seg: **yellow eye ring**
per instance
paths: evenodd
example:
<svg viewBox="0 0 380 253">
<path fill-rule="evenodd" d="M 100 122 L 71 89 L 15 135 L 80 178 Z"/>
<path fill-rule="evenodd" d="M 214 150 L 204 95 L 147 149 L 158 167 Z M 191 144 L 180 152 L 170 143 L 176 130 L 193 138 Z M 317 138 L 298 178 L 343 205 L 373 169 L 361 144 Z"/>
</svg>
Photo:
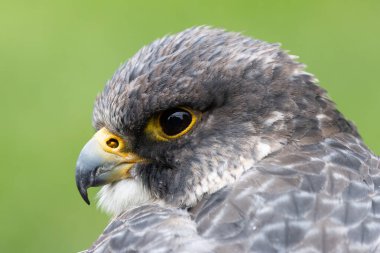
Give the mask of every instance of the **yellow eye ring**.
<svg viewBox="0 0 380 253">
<path fill-rule="evenodd" d="M 187 107 L 178 107 L 163 111 L 157 114 L 150 118 L 145 129 L 145 133 L 154 139 L 160 141 L 167 141 L 179 138 L 188 132 L 194 126 L 198 119 L 199 113 L 195 112 Z"/>
</svg>

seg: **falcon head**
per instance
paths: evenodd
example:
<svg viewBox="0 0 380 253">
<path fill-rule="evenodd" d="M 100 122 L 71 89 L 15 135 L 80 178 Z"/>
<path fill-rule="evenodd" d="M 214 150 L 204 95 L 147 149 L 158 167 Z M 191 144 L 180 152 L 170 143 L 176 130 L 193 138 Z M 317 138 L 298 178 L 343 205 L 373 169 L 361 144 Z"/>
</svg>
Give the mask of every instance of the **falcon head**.
<svg viewBox="0 0 380 253">
<path fill-rule="evenodd" d="M 240 175 L 268 156 L 272 156 L 291 143 L 314 143 L 337 132 L 349 132 L 357 136 L 355 128 L 336 110 L 334 105 L 327 97 L 325 91 L 318 86 L 313 76 L 303 71 L 304 66 L 294 61 L 295 57 L 287 54 L 279 48 L 279 44 L 271 44 L 241 35 L 207 27 L 195 27 L 172 36 L 162 38 L 143 48 L 133 57 L 119 68 L 94 103 L 93 124 L 97 132 L 84 147 L 77 161 L 76 182 L 83 199 L 88 203 L 87 188 L 95 186 L 104 186 L 99 193 L 99 204 L 105 211 L 116 215 L 134 206 L 149 202 L 156 202 L 183 208 L 194 206 L 203 197 L 235 182 Z"/>
</svg>

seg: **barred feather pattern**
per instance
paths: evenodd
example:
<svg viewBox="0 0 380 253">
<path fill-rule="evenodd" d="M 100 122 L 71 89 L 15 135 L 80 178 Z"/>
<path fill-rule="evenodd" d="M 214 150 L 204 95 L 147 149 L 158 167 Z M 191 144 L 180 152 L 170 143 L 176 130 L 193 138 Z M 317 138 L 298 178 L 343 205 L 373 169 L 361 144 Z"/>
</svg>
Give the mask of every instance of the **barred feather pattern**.
<svg viewBox="0 0 380 253">
<path fill-rule="evenodd" d="M 345 133 L 339 133 L 318 143 L 309 144 L 294 143 L 275 153 L 269 155 L 243 174 L 238 181 L 205 198 L 195 207 L 188 209 L 179 209 L 168 206 L 146 205 L 130 210 L 115 218 L 100 237 L 87 252 L 214 252 L 222 253 L 233 252 L 313 252 L 317 253 L 328 252 L 380 252 L 380 159 L 369 150 L 358 137 Z"/>
</svg>

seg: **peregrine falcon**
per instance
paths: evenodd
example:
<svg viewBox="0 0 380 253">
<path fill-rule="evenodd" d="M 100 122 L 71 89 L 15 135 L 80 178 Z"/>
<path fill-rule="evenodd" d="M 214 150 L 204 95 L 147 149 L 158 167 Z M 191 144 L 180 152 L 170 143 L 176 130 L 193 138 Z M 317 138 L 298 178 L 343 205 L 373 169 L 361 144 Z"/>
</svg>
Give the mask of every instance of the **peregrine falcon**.
<svg viewBox="0 0 380 253">
<path fill-rule="evenodd" d="M 82 149 L 76 165 L 76 183 L 81 196 L 89 204 L 87 192 L 88 187 L 103 186 L 98 194 L 98 206 L 113 215 L 113 219 L 88 252 L 310 252 L 380 252 L 380 160 L 363 142 L 355 126 L 342 115 L 312 75 L 304 71 L 304 65 L 297 62 L 295 57 L 281 50 L 279 44 L 272 44 L 231 32 L 203 26 L 191 28 L 177 34 L 160 39 L 145 47 L 118 69 L 96 100 L 93 115 L 94 136 Z"/>
</svg>

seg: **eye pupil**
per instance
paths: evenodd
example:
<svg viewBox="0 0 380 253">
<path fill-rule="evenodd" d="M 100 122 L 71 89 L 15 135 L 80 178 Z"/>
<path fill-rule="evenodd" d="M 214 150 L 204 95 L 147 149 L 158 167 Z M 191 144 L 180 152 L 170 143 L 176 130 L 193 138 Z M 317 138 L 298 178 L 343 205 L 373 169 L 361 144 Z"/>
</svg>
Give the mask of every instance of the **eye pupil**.
<svg viewBox="0 0 380 253">
<path fill-rule="evenodd" d="M 173 108 L 175 109 L 170 109 L 163 112 L 160 117 L 160 124 L 163 131 L 163 132 L 169 136 L 173 136 L 178 134 L 185 130 L 191 123 L 192 121 L 192 117 L 191 113 L 183 109 L 177 108 Z"/>
</svg>

